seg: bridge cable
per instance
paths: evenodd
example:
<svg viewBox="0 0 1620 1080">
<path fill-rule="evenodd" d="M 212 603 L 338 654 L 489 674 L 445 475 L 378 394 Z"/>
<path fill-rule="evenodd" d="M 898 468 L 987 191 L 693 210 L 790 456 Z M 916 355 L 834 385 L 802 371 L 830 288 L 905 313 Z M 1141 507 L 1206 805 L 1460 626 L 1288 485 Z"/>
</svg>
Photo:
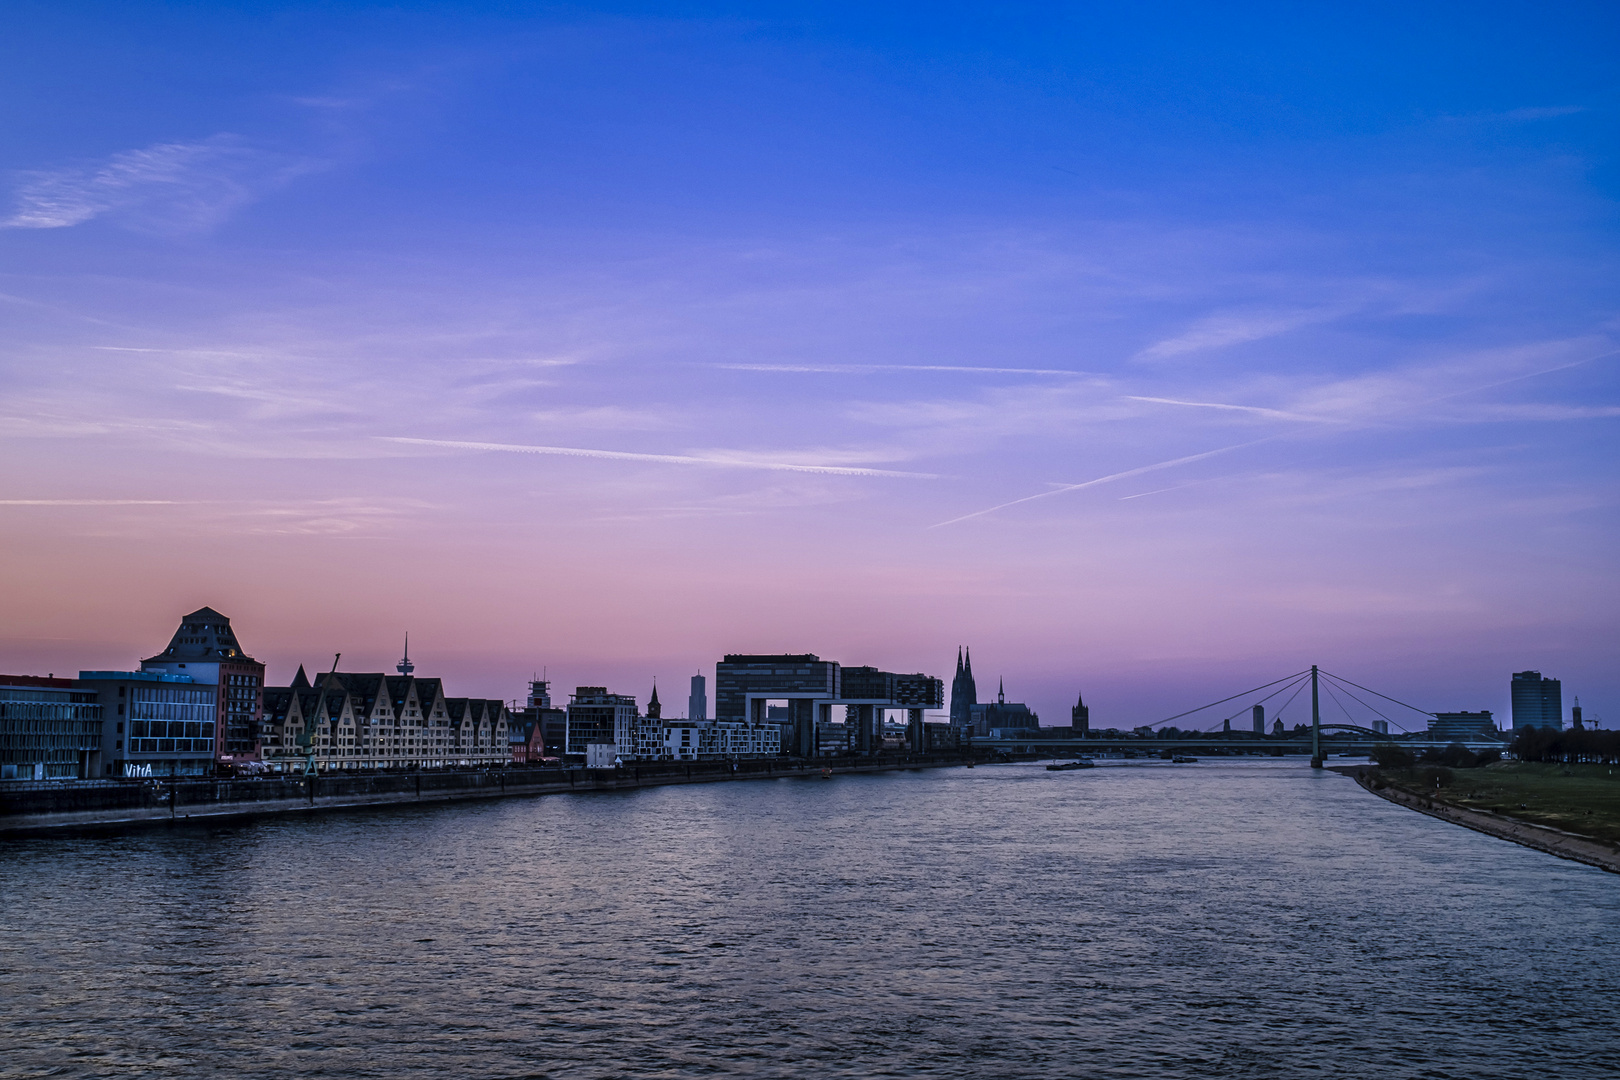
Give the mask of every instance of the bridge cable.
<svg viewBox="0 0 1620 1080">
<path fill-rule="evenodd" d="M 1175 720 L 1248 695 L 1275 685 L 1279 683 L 1289 682 L 1301 675 L 1308 674 L 1307 670 L 1267 683 L 1253 689 L 1236 694 L 1230 696 L 1194 709 L 1183 712 L 1145 726 L 1152 727 L 1157 727 Z"/>
<path fill-rule="evenodd" d="M 1339 676 L 1330 673 L 1322 672 L 1335 680 L 1355 687 L 1423 715 L 1430 717 L 1436 716 L 1434 712 L 1425 710 L 1393 698 Z"/>
<path fill-rule="evenodd" d="M 1330 683 L 1325 685 L 1329 695 L 1345 716 L 1351 727 L 1359 727 L 1347 709 L 1342 703 L 1334 692 L 1332 685 Z"/>
<path fill-rule="evenodd" d="M 1363 706 L 1390 724 L 1394 725 L 1402 731 L 1408 734 L 1414 733 L 1402 723 L 1394 720 L 1361 699 L 1346 687 L 1341 685 L 1340 689 L 1344 689 L 1346 694 Z"/>
<path fill-rule="evenodd" d="M 1253 704 L 1263 704 L 1268 701 L 1289 689 L 1292 684 L 1284 685 Z M 1235 719 L 1242 714 L 1242 710 L 1223 719 L 1228 720 Z M 1302 672 L 1300 678 L 1308 678 L 1308 672 Z M 1212 727 L 1203 730 L 1213 730 Z"/>
<path fill-rule="evenodd" d="M 1294 694 L 1290 696 L 1286 702 L 1280 707 L 1275 715 L 1275 719 L 1280 720 L 1288 707 L 1308 683 L 1308 679 L 1301 681 L 1299 685 L 1295 688 Z"/>
</svg>

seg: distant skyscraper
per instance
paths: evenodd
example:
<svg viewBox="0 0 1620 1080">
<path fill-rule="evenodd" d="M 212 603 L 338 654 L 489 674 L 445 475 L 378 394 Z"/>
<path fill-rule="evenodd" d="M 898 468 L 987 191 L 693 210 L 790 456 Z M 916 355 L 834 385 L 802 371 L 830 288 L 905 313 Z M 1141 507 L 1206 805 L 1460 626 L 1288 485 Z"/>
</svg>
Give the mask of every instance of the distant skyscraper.
<svg viewBox="0 0 1620 1080">
<path fill-rule="evenodd" d="M 1253 733 L 1257 735 L 1265 735 L 1265 710 L 1263 704 L 1255 704 L 1252 710 L 1252 721 Z"/>
<path fill-rule="evenodd" d="M 1574 704 L 1571 712 L 1572 728 L 1576 730 L 1584 730 L 1582 711 L 1578 696 L 1574 700 Z"/>
<path fill-rule="evenodd" d="M 695 720 L 707 720 L 707 706 L 706 677 L 700 674 L 691 678 L 688 714 L 688 719 Z"/>
<path fill-rule="evenodd" d="M 1511 691 L 1513 726 L 1515 731 L 1531 727 L 1549 728 L 1553 730 L 1563 730 L 1561 694 L 1561 681 L 1554 679 L 1543 678 L 1538 671 L 1524 671 L 1512 674 Z"/>
<path fill-rule="evenodd" d="M 959 648 L 958 660 L 952 685 L 949 717 L 951 726 L 965 727 L 973 724 L 973 706 L 977 704 L 976 686 L 971 666 L 971 651 Z"/>
<path fill-rule="evenodd" d="M 1077 704 L 1071 708 L 1071 727 L 1075 732 L 1083 734 L 1089 731 L 1089 708 L 1083 703 L 1083 694 L 1077 694 Z"/>
</svg>

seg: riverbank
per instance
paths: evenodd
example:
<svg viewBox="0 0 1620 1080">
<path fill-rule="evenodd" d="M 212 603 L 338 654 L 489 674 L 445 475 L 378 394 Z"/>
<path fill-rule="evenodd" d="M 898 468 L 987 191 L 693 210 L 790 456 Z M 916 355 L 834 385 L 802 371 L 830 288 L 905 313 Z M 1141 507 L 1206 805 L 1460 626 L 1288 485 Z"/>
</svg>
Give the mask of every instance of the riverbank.
<svg viewBox="0 0 1620 1080">
<path fill-rule="evenodd" d="M 276 815 L 321 813 L 380 806 L 587 792 L 606 792 L 679 784 L 846 775 L 967 765 L 973 760 L 958 753 L 796 761 L 779 759 L 727 762 L 662 763 L 609 769 L 505 769 L 488 771 L 344 774 L 278 778 L 151 781 L 105 781 L 17 784 L 0 789 L 0 837 L 65 831 L 162 827 Z"/>
<path fill-rule="evenodd" d="M 1614 873 L 1620 873 L 1620 845 L 1611 841 L 1525 821 L 1495 810 L 1470 808 L 1449 801 L 1444 787 L 1435 791 L 1413 789 L 1392 781 L 1386 773 L 1372 766 L 1330 766 L 1333 771 L 1349 776 L 1366 790 L 1396 804 L 1442 820 L 1563 858 L 1584 863 Z"/>
</svg>

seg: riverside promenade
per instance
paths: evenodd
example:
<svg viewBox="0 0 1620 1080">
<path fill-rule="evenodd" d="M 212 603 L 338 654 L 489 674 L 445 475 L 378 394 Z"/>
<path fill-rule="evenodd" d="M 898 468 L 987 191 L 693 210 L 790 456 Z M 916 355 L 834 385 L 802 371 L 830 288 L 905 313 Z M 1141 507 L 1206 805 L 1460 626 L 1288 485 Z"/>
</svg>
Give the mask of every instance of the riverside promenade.
<svg viewBox="0 0 1620 1080">
<path fill-rule="evenodd" d="M 1351 777 L 1364 789 L 1391 802 L 1450 823 L 1462 826 L 1563 858 L 1584 863 L 1614 873 L 1620 873 L 1620 848 L 1603 841 L 1562 830 L 1525 822 L 1502 814 L 1456 806 L 1433 794 L 1391 784 L 1370 766 L 1334 766 L 1332 770 Z"/>
<path fill-rule="evenodd" d="M 0 836 L 82 829 L 161 827 L 193 822 L 358 809 L 373 806 L 624 790 L 665 785 L 871 773 L 967 765 L 974 759 L 964 754 L 895 754 L 875 757 L 648 763 L 611 769 L 508 768 L 487 770 L 329 774 L 264 778 L 30 782 L 0 786 Z"/>
</svg>

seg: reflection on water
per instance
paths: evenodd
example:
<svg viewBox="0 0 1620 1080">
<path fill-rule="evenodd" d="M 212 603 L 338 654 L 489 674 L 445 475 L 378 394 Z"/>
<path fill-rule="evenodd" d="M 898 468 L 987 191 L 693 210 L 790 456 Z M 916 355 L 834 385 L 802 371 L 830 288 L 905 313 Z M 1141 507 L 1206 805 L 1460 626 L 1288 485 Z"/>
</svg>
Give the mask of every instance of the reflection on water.
<svg viewBox="0 0 1620 1080">
<path fill-rule="evenodd" d="M 1192 766 L 1122 763 L 1066 774 L 1028 765 L 711 785 L 372 812 L 115 837 L 12 841 L 1 847 L 0 1076 L 562 1076 L 830 1075 L 1187 1077 L 1198 1076 L 1612 1077 L 1620 1007 L 1620 878 L 1457 828 L 1388 804 L 1298 761 L 1208 761 Z"/>
</svg>

